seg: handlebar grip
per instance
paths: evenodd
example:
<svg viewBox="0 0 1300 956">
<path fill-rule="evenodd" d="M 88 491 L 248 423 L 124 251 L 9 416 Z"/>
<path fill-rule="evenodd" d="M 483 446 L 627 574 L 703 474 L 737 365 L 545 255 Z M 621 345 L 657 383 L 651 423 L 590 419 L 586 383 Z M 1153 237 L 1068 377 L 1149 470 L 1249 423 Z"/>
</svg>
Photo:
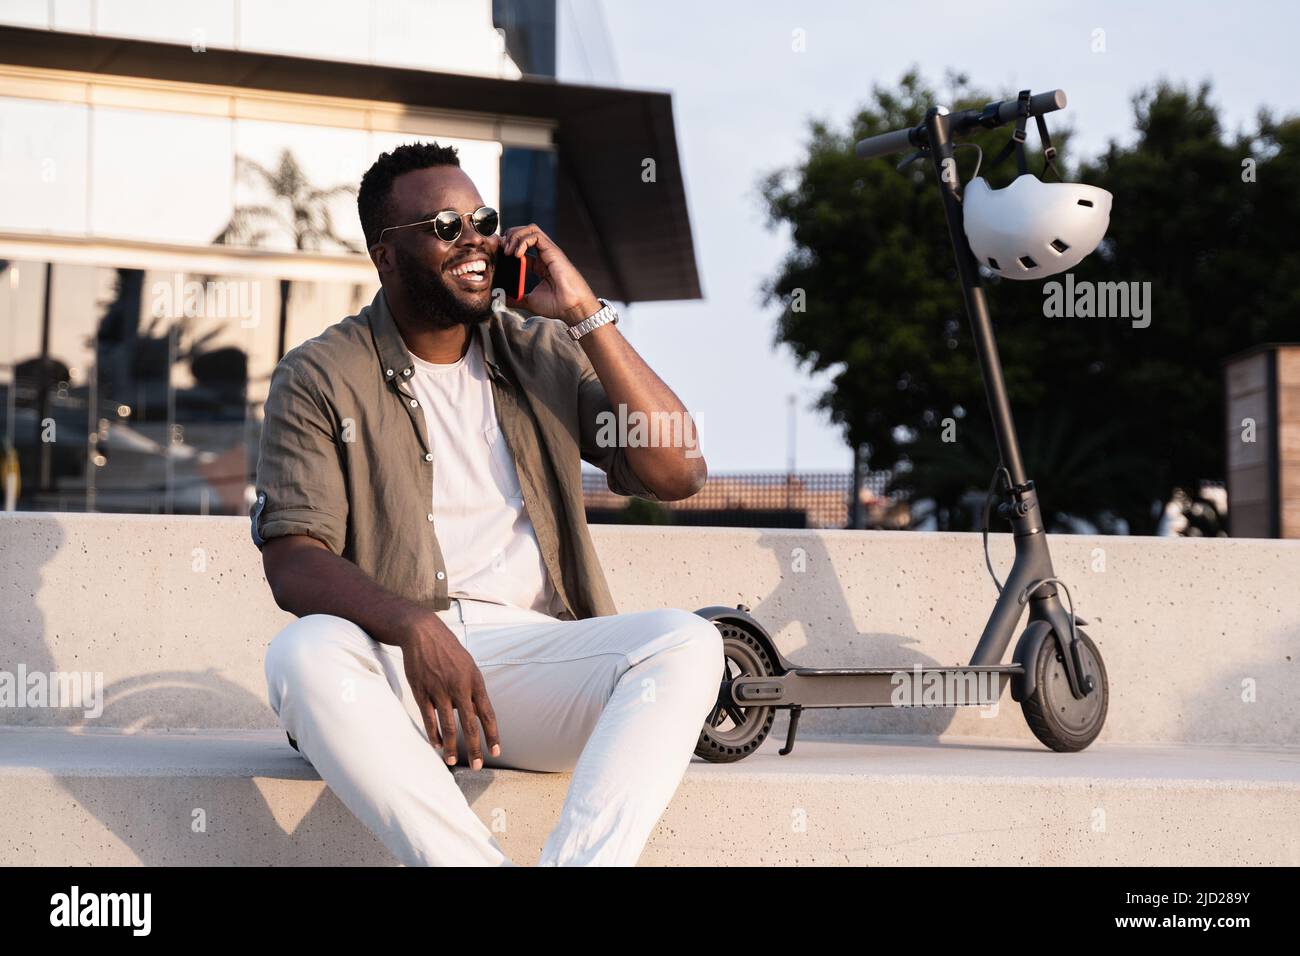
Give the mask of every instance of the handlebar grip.
<svg viewBox="0 0 1300 956">
<path fill-rule="evenodd" d="M 913 130 L 909 128 L 896 130 L 870 137 L 857 142 L 855 149 L 857 156 L 861 159 L 868 159 L 880 156 L 903 151 L 912 147 L 911 137 Z"/>
<path fill-rule="evenodd" d="M 1067 98 L 1063 90 L 1055 90 L 1030 96 L 1030 115 L 1039 115 L 1059 110 L 1065 108 L 1067 104 Z M 1009 99 L 1002 101 L 998 111 L 998 118 L 1001 123 L 1008 123 L 1015 121 L 1018 107 L 1018 99 Z"/>
</svg>

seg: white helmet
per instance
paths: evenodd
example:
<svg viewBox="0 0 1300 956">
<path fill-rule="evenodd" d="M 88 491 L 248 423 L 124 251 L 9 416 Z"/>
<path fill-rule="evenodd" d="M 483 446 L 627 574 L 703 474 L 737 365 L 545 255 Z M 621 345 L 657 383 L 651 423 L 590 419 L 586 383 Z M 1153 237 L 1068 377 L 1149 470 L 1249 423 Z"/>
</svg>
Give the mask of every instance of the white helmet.
<svg viewBox="0 0 1300 956">
<path fill-rule="evenodd" d="M 977 176 L 964 187 L 963 203 L 965 232 L 977 261 L 1003 278 L 1019 280 L 1037 279 L 1066 271 L 1082 261 L 1104 238 L 1109 222 L 1113 194 L 1098 187 L 1073 183 L 1045 183 L 1031 173 L 1023 173 L 1002 189 L 993 190 L 985 179 Z"/>
</svg>

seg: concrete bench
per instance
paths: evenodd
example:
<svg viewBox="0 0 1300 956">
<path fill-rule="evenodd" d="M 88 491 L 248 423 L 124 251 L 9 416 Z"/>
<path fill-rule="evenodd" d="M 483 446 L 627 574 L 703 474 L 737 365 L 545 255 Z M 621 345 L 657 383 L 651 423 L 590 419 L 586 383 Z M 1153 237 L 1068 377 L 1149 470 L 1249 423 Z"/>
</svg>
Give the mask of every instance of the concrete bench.
<svg viewBox="0 0 1300 956">
<path fill-rule="evenodd" d="M 1300 648 L 1300 542 L 1060 536 L 1052 540 L 1055 563 L 1106 660 L 1112 684 L 1111 714 L 1100 740 L 1085 754 L 1054 755 L 1039 746 L 1008 699 L 993 720 L 973 710 L 806 711 L 794 754 L 778 757 L 784 715 L 761 752 L 730 767 L 695 762 L 642 857 L 645 864 L 812 863 L 1300 863 L 1300 700 L 1293 677 Z M 147 863 L 260 864 L 393 862 L 289 746 L 266 702 L 261 656 L 272 635 L 292 618 L 272 602 L 244 518 L 0 514 L 0 671 L 98 673 L 104 681 L 104 712 L 92 718 L 73 708 L 0 706 L 0 863 Z M 978 535 L 599 526 L 592 530 L 620 610 L 744 603 L 770 628 L 784 656 L 808 666 L 966 663 L 995 595 L 984 569 Z M 485 821 L 506 821 L 501 843 L 520 862 L 533 862 L 560 808 L 569 776 L 461 769 L 456 777 Z M 1009 565 L 1010 542 L 994 535 L 994 566 Z"/>
</svg>

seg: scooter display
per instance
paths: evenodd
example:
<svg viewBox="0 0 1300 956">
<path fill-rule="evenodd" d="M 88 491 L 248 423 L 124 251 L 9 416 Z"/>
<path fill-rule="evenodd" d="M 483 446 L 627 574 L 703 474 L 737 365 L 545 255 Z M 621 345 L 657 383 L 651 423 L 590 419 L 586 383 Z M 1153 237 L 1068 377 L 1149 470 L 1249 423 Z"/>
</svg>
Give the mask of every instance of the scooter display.
<svg viewBox="0 0 1300 956">
<path fill-rule="evenodd" d="M 899 706 L 900 694 L 913 706 L 988 706 L 1009 687 L 1034 735 L 1052 751 L 1081 751 L 1096 739 L 1104 724 L 1108 706 L 1108 678 L 1099 650 L 1080 626 L 1068 588 L 1055 576 L 1034 482 L 1026 475 L 977 260 L 964 221 L 963 192 L 955 172 L 954 137 L 1015 123 L 1015 132 L 1003 157 L 1014 148 L 1022 177 L 1026 174 L 1023 148 L 1026 120 L 1035 117 L 1048 164 L 1054 155 L 1042 116 L 1066 106 L 1063 90 L 989 103 L 985 108 L 950 112 L 940 105 L 930 108 L 921 124 L 858 141 L 856 155 L 863 160 L 911 149 L 916 151 L 899 169 L 916 159 L 930 159 L 941 196 L 1000 457 L 984 509 L 985 561 L 1000 593 L 966 667 L 936 667 L 904 662 L 884 667 L 809 668 L 792 663 L 779 652 L 771 636 L 745 605 L 701 607 L 696 613 L 714 622 L 722 634 L 726 666 L 717 703 L 706 719 L 694 753 L 711 762 L 734 762 L 754 753 L 769 735 L 778 709 L 790 710 L 787 738 L 780 755 L 791 753 L 804 709 Z M 1046 247 L 1002 263 L 990 256 L 985 268 L 1011 278 L 1033 278 L 1044 273 L 1043 262 L 1059 254 L 1061 272 L 1092 250 L 1050 235 Z M 998 582 L 987 553 L 988 510 L 996 496 L 996 515 L 1008 522 L 1014 540 L 1014 562 L 1004 585 Z M 1008 664 L 1002 661 L 1027 608 L 1028 620 Z M 1081 193 L 1077 199 L 1080 214 L 1096 209 L 1094 197 Z M 1077 186 L 1105 197 L 1101 234 L 1109 216 L 1109 193 Z M 1095 230 L 1096 215 L 1080 231 Z M 1087 237 L 1093 248 L 1103 236 Z"/>
</svg>

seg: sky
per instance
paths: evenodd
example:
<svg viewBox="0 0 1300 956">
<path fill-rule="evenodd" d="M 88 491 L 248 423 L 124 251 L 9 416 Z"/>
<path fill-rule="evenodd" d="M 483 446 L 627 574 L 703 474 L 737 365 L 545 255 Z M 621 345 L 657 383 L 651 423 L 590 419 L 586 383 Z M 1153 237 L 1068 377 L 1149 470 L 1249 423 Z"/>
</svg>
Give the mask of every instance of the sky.
<svg viewBox="0 0 1300 956">
<path fill-rule="evenodd" d="M 789 350 L 772 344 L 777 308 L 761 306 L 760 286 L 777 271 L 789 246 L 787 235 L 766 229 L 756 187 L 763 173 L 797 162 L 806 147 L 809 118 L 818 117 L 842 127 L 878 86 L 892 86 L 912 66 L 940 88 L 948 71 L 966 72 L 975 86 L 1013 97 L 1019 88 L 1066 90 L 1070 104 L 1051 126 L 1072 128 L 1075 159 L 1102 151 L 1110 140 L 1132 143 L 1132 96 L 1162 78 L 1192 86 L 1208 79 L 1229 131 L 1249 126 L 1262 105 L 1281 115 L 1300 112 L 1300 61 L 1293 41 L 1300 29 L 1300 4 L 1259 0 L 1236 2 L 971 2 L 688 3 L 672 0 L 649 3 L 560 0 L 559 78 L 671 91 L 704 300 L 691 302 L 632 304 L 625 313 L 625 334 L 698 419 L 701 445 L 712 471 L 785 469 L 789 457 L 789 396 L 795 396 L 794 459 L 799 470 L 848 470 L 852 461 L 840 430 L 813 407 L 828 381 L 799 368 Z M 611 55 L 596 55 L 602 11 Z M 804 52 L 793 50 L 794 30 L 804 30 Z M 1118 208 L 1111 215 L 1138 214 Z"/>
</svg>

